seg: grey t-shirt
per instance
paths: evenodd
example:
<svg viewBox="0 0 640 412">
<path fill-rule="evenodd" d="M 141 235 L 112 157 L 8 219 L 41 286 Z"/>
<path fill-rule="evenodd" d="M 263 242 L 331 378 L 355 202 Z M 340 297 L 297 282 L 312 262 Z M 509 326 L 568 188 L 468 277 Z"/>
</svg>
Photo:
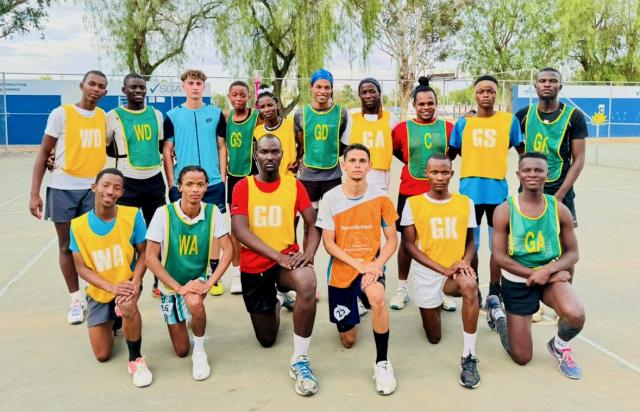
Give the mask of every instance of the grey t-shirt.
<svg viewBox="0 0 640 412">
<path fill-rule="evenodd" d="M 298 172 L 297 178 L 301 180 L 314 181 L 318 181 L 336 179 L 341 177 L 341 169 L 339 164 L 331 169 L 320 169 L 310 168 L 303 165 L 302 164 Z M 341 117 L 339 133 L 339 138 L 341 142 L 350 135 L 351 123 L 351 119 L 346 108 L 342 107 L 341 112 Z M 296 134 L 303 131 L 302 110 L 301 108 L 297 108 L 294 113 L 294 130 Z M 331 108 L 319 111 L 329 111 Z"/>
</svg>

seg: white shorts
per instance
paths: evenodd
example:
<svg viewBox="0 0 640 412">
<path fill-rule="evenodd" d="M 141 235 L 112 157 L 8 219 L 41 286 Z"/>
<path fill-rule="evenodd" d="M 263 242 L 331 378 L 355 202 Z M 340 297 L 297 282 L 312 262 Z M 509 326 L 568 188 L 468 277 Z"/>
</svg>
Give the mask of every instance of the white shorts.
<svg viewBox="0 0 640 412">
<path fill-rule="evenodd" d="M 388 192 L 390 181 L 390 172 L 388 171 L 371 169 L 367 174 L 366 180 L 368 184 L 381 190 L 385 192 Z"/>
<path fill-rule="evenodd" d="M 446 277 L 412 260 L 410 268 L 410 272 L 408 280 L 408 289 L 410 297 L 418 307 L 428 309 L 436 308 L 442 305 L 443 299 L 443 291 L 444 285 L 447 279 Z"/>
</svg>

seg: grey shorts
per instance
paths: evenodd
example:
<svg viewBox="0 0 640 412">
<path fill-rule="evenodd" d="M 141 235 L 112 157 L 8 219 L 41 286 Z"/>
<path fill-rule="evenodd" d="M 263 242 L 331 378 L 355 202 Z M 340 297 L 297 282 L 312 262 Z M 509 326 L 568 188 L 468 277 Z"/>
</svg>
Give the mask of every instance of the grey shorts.
<svg viewBox="0 0 640 412">
<path fill-rule="evenodd" d="M 90 327 L 97 326 L 117 319 L 117 316 L 115 312 L 115 298 L 111 301 L 107 303 L 98 302 L 87 295 L 86 297 L 88 314 L 87 315 L 87 326 Z"/>
<path fill-rule="evenodd" d="M 90 189 L 80 190 L 69 190 L 57 189 L 48 187 L 46 193 L 45 218 L 57 223 L 65 223 L 69 222 L 74 218 L 80 216 L 93 208 L 95 203 L 94 194 Z"/>
</svg>

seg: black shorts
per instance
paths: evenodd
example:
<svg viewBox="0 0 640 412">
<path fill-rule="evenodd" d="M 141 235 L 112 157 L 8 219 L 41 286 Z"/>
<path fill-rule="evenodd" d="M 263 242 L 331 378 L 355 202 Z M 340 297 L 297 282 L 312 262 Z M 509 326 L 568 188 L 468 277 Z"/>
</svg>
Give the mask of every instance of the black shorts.
<svg viewBox="0 0 640 412">
<path fill-rule="evenodd" d="M 501 280 L 503 301 L 507 312 L 516 315 L 524 316 L 531 315 L 537 312 L 539 309 L 543 291 L 546 286 L 535 286 L 529 287 L 524 283 L 514 282 L 502 277 Z"/>
<path fill-rule="evenodd" d="M 325 193 L 342 183 L 342 179 L 340 177 L 335 179 L 315 181 L 305 180 L 300 180 L 307 192 L 311 202 L 317 202 L 322 198 Z"/>
<path fill-rule="evenodd" d="M 347 288 L 340 288 L 329 285 L 328 288 L 329 312 L 329 320 L 336 325 L 339 332 L 342 333 L 352 329 L 360 322 L 360 318 L 358 308 L 357 298 L 362 297 L 364 306 L 368 306 L 368 301 L 365 302 L 366 297 L 361 288 L 362 275 L 360 273 Z M 385 287 L 385 276 L 383 275 L 376 280 Z"/>
<path fill-rule="evenodd" d="M 475 213 L 476 217 L 476 222 L 478 226 L 480 226 L 483 214 L 486 214 L 487 218 L 487 223 L 489 227 L 493 227 L 493 216 L 495 209 L 500 205 L 496 204 L 474 204 Z"/>
<path fill-rule="evenodd" d="M 124 195 L 117 201 L 120 205 L 136 207 L 141 209 L 146 223 L 149 224 L 157 208 L 165 205 L 165 201 L 166 187 L 161 173 L 147 179 L 136 179 L 125 176 L 124 185 Z"/>
<path fill-rule="evenodd" d="M 203 202 L 213 204 L 217 206 L 221 213 L 226 213 L 225 192 L 225 185 L 223 182 L 219 182 L 219 183 L 208 186 L 202 200 Z M 169 198 L 172 203 L 176 201 L 181 198 L 181 194 L 176 186 L 175 186 L 170 189 L 169 194 Z"/>
<path fill-rule="evenodd" d="M 399 225 L 402 218 L 402 215 L 407 199 L 412 196 L 407 195 L 399 194 L 398 193 L 397 210 L 398 218 L 395 223 L 397 231 L 401 232 L 401 234 L 403 230 L 403 226 Z"/>
<path fill-rule="evenodd" d="M 245 178 L 246 177 L 235 177 L 237 176 L 228 175 L 227 178 L 227 203 L 230 204 L 232 203 L 233 190 L 236 184 L 241 180 Z"/>
<path fill-rule="evenodd" d="M 570 210 L 573 219 L 574 228 L 578 226 L 575 205 L 575 193 L 572 187 L 567 193 L 561 202 Z M 548 188 L 546 185 L 544 191 L 545 194 L 554 195 L 557 190 L 554 188 Z"/>
<path fill-rule="evenodd" d="M 284 293 L 289 292 L 289 288 L 282 287 L 279 282 L 282 269 L 278 264 L 261 273 L 251 273 L 241 272 L 242 293 L 247 312 L 252 313 L 256 313 L 273 312 L 277 304 L 277 289 Z"/>
</svg>

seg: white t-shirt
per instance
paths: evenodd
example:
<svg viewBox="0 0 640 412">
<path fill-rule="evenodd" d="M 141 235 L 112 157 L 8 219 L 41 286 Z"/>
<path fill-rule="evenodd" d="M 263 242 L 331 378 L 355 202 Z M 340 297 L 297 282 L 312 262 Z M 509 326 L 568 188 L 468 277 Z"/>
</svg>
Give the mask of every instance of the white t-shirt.
<svg viewBox="0 0 640 412">
<path fill-rule="evenodd" d="M 107 114 L 106 144 L 109 145 L 114 138 L 118 154 L 126 154 L 126 147 L 124 133 L 122 125 L 116 114 L 115 110 L 111 110 Z M 130 164 L 128 158 L 120 158 L 116 160 L 117 168 L 122 171 L 125 176 L 134 179 L 147 179 L 156 175 L 161 172 L 161 165 L 156 168 L 142 170 L 133 168 Z M 163 116 L 161 112 L 154 108 L 157 121 L 158 135 L 158 140 L 163 140 Z M 139 111 L 128 110 L 133 113 L 141 113 L 145 111 L 146 107 Z"/>
<path fill-rule="evenodd" d="M 50 136 L 56 139 L 54 168 L 48 186 L 55 189 L 72 190 L 82 190 L 89 189 L 96 178 L 83 178 L 72 176 L 64 172 L 62 169 L 66 164 L 65 149 L 66 123 L 66 114 L 63 107 L 59 106 L 52 111 L 48 118 L 45 130 L 45 134 Z M 84 110 L 75 105 L 71 105 L 82 117 L 89 118 L 95 114 L 95 110 Z"/>
</svg>

